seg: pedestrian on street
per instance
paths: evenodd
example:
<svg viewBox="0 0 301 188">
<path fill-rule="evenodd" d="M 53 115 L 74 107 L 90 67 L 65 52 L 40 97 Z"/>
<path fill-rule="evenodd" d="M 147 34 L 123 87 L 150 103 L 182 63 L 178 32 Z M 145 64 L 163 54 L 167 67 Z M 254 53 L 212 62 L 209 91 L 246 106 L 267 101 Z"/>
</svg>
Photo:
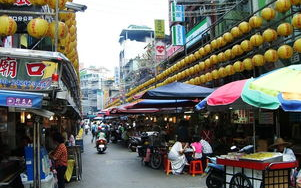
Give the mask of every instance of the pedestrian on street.
<svg viewBox="0 0 301 188">
<path fill-rule="evenodd" d="M 50 153 L 50 157 L 53 161 L 54 159 L 54 166 L 57 172 L 58 186 L 58 188 L 65 188 L 65 181 L 64 177 L 67 167 L 67 149 L 64 143 L 64 139 L 62 135 L 58 132 L 57 132 L 53 134 L 52 138 L 55 144 L 57 145 L 54 151 Z"/>
<path fill-rule="evenodd" d="M 205 139 L 201 138 L 200 142 L 202 146 L 202 159 L 203 169 L 205 169 L 207 165 L 207 157 L 209 157 L 213 155 L 213 151 L 211 146 Z"/>
<path fill-rule="evenodd" d="M 92 137 L 91 143 L 93 143 L 94 139 L 95 138 L 96 138 L 97 131 L 98 127 L 95 122 L 94 122 L 91 127 Z"/>
</svg>

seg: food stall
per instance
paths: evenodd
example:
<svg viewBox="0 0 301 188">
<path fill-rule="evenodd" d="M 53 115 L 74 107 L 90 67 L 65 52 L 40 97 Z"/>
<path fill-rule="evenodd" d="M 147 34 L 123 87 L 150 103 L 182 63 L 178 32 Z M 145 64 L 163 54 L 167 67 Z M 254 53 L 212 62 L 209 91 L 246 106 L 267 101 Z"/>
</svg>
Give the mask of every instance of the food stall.
<svg viewBox="0 0 301 188">
<path fill-rule="evenodd" d="M 245 188 L 288 188 L 290 185 L 290 174 L 292 169 L 298 166 L 296 161 L 287 162 L 283 162 L 283 156 L 281 153 L 269 152 L 257 152 L 259 153 L 248 154 L 234 153 L 230 153 L 227 155 L 222 155 L 217 158 L 217 164 L 224 165 L 225 173 L 225 179 L 224 183 L 226 188 L 238 188 L 236 187 Z"/>
</svg>

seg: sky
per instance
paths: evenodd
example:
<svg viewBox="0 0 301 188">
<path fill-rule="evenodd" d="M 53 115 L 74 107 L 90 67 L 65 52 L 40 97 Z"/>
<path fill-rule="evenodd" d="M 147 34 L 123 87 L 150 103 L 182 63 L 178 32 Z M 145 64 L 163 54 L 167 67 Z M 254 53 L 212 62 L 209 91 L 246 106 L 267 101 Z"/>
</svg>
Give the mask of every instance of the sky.
<svg viewBox="0 0 301 188">
<path fill-rule="evenodd" d="M 166 34 L 169 34 L 168 27 L 168 0 L 73 0 L 74 3 L 84 4 L 88 7 L 85 12 L 79 12 L 76 14 L 77 26 L 77 34 L 79 61 L 85 64 L 85 68 L 91 65 L 98 66 L 103 66 L 111 70 L 113 75 L 114 67 L 118 66 L 119 60 L 119 53 L 120 47 L 118 42 L 121 31 L 131 25 L 145 25 L 151 28 L 154 28 L 154 19 L 164 19 L 165 21 Z"/>
</svg>

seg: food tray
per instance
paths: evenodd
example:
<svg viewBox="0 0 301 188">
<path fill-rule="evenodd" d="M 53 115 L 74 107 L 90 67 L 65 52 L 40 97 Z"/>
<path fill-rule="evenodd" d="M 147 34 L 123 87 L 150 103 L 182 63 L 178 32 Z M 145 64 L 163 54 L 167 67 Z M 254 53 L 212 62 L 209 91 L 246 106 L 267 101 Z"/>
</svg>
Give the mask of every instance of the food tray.
<svg viewBox="0 0 301 188">
<path fill-rule="evenodd" d="M 273 162 L 282 162 L 283 160 L 283 155 L 280 153 L 272 153 L 276 155 L 275 156 L 267 158 L 257 159 L 245 158 L 241 157 L 239 160 L 243 161 L 247 161 L 260 162 L 266 163 Z M 265 153 L 267 153 L 266 151 Z"/>
</svg>

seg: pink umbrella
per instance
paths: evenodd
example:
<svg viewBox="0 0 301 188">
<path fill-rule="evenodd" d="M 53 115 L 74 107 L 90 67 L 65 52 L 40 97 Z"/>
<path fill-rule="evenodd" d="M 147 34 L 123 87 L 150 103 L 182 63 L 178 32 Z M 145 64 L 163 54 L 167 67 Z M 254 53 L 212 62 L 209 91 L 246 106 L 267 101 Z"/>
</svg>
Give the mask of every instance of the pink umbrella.
<svg viewBox="0 0 301 188">
<path fill-rule="evenodd" d="M 229 83 L 223 86 L 222 86 L 213 92 L 207 99 L 207 104 L 212 106 L 223 105 L 228 105 L 233 103 L 238 99 L 240 98 L 245 84 L 248 80 L 249 79 L 243 79 L 245 80 L 240 80 Z"/>
</svg>

